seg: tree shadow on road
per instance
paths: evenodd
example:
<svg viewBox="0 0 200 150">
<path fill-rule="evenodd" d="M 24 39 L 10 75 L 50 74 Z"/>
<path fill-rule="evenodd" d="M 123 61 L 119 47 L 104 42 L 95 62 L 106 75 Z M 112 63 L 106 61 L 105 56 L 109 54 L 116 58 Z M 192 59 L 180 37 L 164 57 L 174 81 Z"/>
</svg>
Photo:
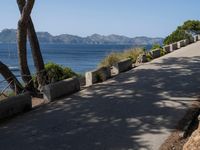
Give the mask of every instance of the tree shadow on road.
<svg viewBox="0 0 200 150">
<path fill-rule="evenodd" d="M 88 150 L 119 150 L 152 149 L 150 141 L 155 143 L 164 140 L 161 138 L 166 138 L 164 133 L 171 131 L 175 128 L 175 124 L 182 118 L 187 108 L 193 101 L 197 99 L 200 88 L 199 84 L 200 82 L 200 57 L 183 57 L 181 58 L 165 58 L 162 62 L 154 61 L 122 74 L 104 83 L 98 84 L 67 98 L 49 104 L 39 109 L 12 120 L 11 122 L 1 126 L 0 133 L 0 149 L 12 149 L 13 146 L 21 149 L 44 149 L 53 150 L 57 149 Z M 159 135 L 160 139 L 154 139 L 154 134 Z"/>
</svg>

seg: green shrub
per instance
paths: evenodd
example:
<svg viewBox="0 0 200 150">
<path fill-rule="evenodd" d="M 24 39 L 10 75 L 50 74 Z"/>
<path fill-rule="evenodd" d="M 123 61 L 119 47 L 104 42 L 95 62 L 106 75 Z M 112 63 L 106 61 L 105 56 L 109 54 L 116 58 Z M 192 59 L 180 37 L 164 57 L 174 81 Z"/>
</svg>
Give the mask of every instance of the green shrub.
<svg viewBox="0 0 200 150">
<path fill-rule="evenodd" d="M 177 42 L 184 39 L 189 39 L 190 37 L 190 35 L 189 34 L 185 32 L 186 31 L 178 28 L 177 30 L 172 33 L 172 34 L 165 38 L 164 43 L 166 45 L 176 42 Z"/>
<path fill-rule="evenodd" d="M 177 29 L 168 36 L 165 38 L 164 43 L 165 45 L 180 41 L 181 40 L 186 39 L 190 39 L 192 33 L 193 34 L 199 34 L 200 32 L 200 21 L 198 20 L 189 20 L 185 22 L 184 23 L 182 26 L 178 26 Z"/>
<path fill-rule="evenodd" d="M 60 81 L 65 79 L 70 78 L 74 76 L 78 76 L 78 74 L 77 74 L 70 69 L 70 68 L 62 66 L 63 65 L 54 64 L 56 63 L 48 62 L 50 63 L 45 64 L 45 69 L 47 73 L 47 79 L 48 83 L 50 83 Z"/>
<path fill-rule="evenodd" d="M 159 44 L 155 44 L 152 46 L 152 50 L 157 49 L 162 49 L 161 45 Z"/>
<path fill-rule="evenodd" d="M 100 62 L 99 67 L 108 66 L 112 66 L 121 60 L 128 58 L 129 58 L 134 62 L 132 63 L 136 62 L 137 57 L 141 54 L 144 53 L 144 49 L 140 48 L 134 48 L 126 50 L 123 52 L 113 52 L 108 55 Z"/>
</svg>

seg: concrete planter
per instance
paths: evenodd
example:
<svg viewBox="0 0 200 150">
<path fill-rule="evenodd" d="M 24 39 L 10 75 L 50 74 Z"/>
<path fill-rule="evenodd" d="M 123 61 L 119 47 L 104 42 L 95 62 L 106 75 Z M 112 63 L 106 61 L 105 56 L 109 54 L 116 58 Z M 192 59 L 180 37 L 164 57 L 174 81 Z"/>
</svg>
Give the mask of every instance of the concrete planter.
<svg viewBox="0 0 200 150">
<path fill-rule="evenodd" d="M 171 51 L 174 51 L 178 49 L 178 45 L 177 42 L 175 43 L 173 43 L 169 46 L 171 46 Z"/>
<path fill-rule="evenodd" d="M 157 58 L 161 56 L 161 50 L 160 49 L 157 49 L 153 50 L 149 52 L 153 59 Z"/>
<path fill-rule="evenodd" d="M 178 49 L 185 46 L 185 40 L 180 40 L 182 41 L 177 42 L 177 45 Z"/>
<path fill-rule="evenodd" d="M 105 81 L 111 77 L 111 72 L 110 67 L 102 67 L 98 69 L 93 71 L 87 72 L 85 74 L 86 82 L 86 86 L 89 86 L 95 83 L 101 82 Z"/>
<path fill-rule="evenodd" d="M 80 83 L 78 78 L 74 77 L 75 78 L 72 78 L 61 81 L 47 85 L 43 87 L 44 100 L 45 99 L 51 101 L 56 100 L 58 98 L 72 94 L 76 92 L 80 91 Z"/>
<path fill-rule="evenodd" d="M 171 51 L 171 46 L 169 45 L 167 45 L 163 47 L 163 49 L 166 53 L 170 53 L 172 50 Z"/>
<path fill-rule="evenodd" d="M 28 111 L 32 109 L 32 100 L 30 94 L 26 93 L 21 95 L 20 95 L 7 98 L 7 99 L 0 101 L 0 119 L 3 119 L 14 116 L 15 115 Z"/>
<path fill-rule="evenodd" d="M 113 75 L 114 73 L 115 75 L 120 73 L 123 72 L 124 72 L 131 69 L 132 67 L 132 60 L 130 59 L 125 59 L 119 62 L 113 66 L 111 71 Z"/>
</svg>

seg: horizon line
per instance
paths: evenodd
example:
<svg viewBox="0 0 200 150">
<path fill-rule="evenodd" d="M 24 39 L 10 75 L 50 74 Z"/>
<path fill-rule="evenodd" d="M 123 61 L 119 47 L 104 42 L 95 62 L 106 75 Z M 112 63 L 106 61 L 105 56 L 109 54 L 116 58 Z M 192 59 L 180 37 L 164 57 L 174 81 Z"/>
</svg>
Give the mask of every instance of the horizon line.
<svg viewBox="0 0 200 150">
<path fill-rule="evenodd" d="M 123 36 L 129 38 L 138 38 L 139 36 L 139 38 L 143 37 L 150 38 L 162 38 L 162 39 L 166 37 L 153 36 L 151 37 L 152 36 L 147 36 L 143 35 L 137 36 L 132 37 L 121 34 L 114 34 L 116 33 L 109 34 L 105 34 L 95 33 L 85 36 L 78 35 L 65 33 L 59 34 L 52 34 L 51 32 L 47 31 L 36 31 L 36 33 L 42 32 L 40 33 L 44 32 L 42 33 L 48 33 L 53 36 L 67 35 L 76 36 L 83 38 L 86 38 L 92 36 L 96 34 L 96 35 L 105 36 L 110 36 L 114 35 L 119 36 Z M 10 28 L 3 28 L 5 29 L 1 29 L 0 32 L 4 31 L 5 30 L 16 30 L 18 29 Z"/>
</svg>

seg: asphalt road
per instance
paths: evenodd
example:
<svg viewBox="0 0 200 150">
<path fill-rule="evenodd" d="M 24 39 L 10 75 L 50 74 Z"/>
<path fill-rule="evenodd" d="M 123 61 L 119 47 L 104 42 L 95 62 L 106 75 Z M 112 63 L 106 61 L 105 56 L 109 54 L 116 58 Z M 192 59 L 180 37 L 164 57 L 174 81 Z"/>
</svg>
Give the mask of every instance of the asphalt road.
<svg viewBox="0 0 200 150">
<path fill-rule="evenodd" d="M 122 74 L 103 83 L 95 85 L 74 95 L 49 104 L 43 107 L 12 119 L 7 122 L 0 125 L 0 149 L 3 150 L 135 150 L 142 149 L 157 150 L 160 146 L 173 130 L 178 121 L 183 117 L 187 109 L 192 102 L 198 99 L 200 91 L 200 42 L 188 46 L 169 54 Z"/>
</svg>

